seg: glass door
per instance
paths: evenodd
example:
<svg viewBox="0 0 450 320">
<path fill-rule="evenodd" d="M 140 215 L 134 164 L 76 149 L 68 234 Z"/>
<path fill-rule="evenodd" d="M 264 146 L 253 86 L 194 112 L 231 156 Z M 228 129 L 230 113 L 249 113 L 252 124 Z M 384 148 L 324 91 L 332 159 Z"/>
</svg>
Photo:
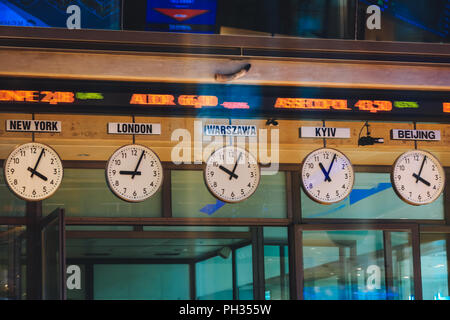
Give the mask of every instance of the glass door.
<svg viewBox="0 0 450 320">
<path fill-rule="evenodd" d="M 411 300 L 415 298 L 413 243 L 411 230 L 356 229 L 352 228 L 348 229 L 336 227 L 304 226 L 300 228 L 302 247 L 303 277 L 303 299 L 308 300 Z"/>
<path fill-rule="evenodd" d="M 66 296 L 65 283 L 65 228 L 64 209 L 56 209 L 42 220 L 41 227 L 42 280 L 42 300 L 65 300 Z"/>
</svg>

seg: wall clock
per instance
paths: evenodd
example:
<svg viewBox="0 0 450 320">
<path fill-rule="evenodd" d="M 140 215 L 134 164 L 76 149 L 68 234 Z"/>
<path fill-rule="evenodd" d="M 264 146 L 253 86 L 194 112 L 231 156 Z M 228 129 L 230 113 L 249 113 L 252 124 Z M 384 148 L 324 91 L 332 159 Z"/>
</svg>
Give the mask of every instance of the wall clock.
<svg viewBox="0 0 450 320">
<path fill-rule="evenodd" d="M 7 185 L 12 192 L 18 197 L 27 201 L 39 201 L 47 198 L 54 194 L 62 182 L 63 174 L 63 166 L 60 158 L 54 149 L 44 144 L 31 142 L 19 146 L 11 152 L 5 161 L 4 166 L 4 174 Z"/>
<path fill-rule="evenodd" d="M 314 151 L 307 155 L 303 162 L 301 170 L 302 186 L 305 193 L 313 200 L 322 204 L 330 204 L 338 202 L 346 198 L 350 193 L 353 187 L 354 181 L 354 172 L 350 160 L 344 154 L 337 150 L 329 148 L 322 148 Z"/>
<path fill-rule="evenodd" d="M 226 146 L 215 151 L 209 158 L 206 163 L 204 174 L 205 183 L 210 192 L 218 199 L 225 202 L 234 203 L 242 201 L 250 197 L 256 190 L 260 181 L 260 168 L 254 156 L 244 149 L 232 146 Z"/>
<path fill-rule="evenodd" d="M 161 187 L 163 180 L 163 170 L 162 165 L 157 155 L 149 148 L 142 145 L 133 144 L 126 145 L 116 150 L 108 160 L 105 173 L 107 182 L 110 189 L 114 194 L 123 200 L 131 202 L 140 202 L 146 200 L 157 192 Z"/>
<path fill-rule="evenodd" d="M 394 190 L 402 200 L 412 205 L 421 205 L 428 204 L 436 200 L 444 190 L 445 180 L 445 172 L 438 159 L 431 154 L 421 150 L 411 150 L 400 155 L 396 160 L 392 168 L 391 175 L 391 180 Z"/>
</svg>

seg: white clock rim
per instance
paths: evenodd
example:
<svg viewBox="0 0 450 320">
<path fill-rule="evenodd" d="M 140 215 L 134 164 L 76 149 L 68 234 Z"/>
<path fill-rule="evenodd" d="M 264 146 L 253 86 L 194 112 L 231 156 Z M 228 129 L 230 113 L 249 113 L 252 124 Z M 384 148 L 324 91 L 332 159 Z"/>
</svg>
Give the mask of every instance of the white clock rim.
<svg viewBox="0 0 450 320">
<path fill-rule="evenodd" d="M 17 197 L 22 200 L 29 202 L 36 202 L 45 200 L 49 198 L 54 195 L 59 188 L 63 180 L 64 176 L 64 166 L 62 162 L 61 158 L 55 149 L 46 144 L 38 142 L 28 142 L 22 144 L 16 145 L 13 150 L 9 153 L 8 157 L 4 161 L 3 168 L 3 172 L 5 179 L 6 184 L 9 190 Z M 23 196 L 19 194 L 10 186 L 8 181 L 6 178 L 6 167 L 13 153 L 18 149 L 29 144 L 35 144 L 40 145 L 49 149 L 53 151 L 56 155 L 61 165 L 61 178 L 58 184 L 53 191 L 44 197 L 38 198 L 28 198 Z"/>
<path fill-rule="evenodd" d="M 151 148 L 146 146 L 142 144 L 128 144 L 120 147 L 115 150 L 111 155 L 106 163 L 105 170 L 105 177 L 107 184 L 108 187 L 113 194 L 122 200 L 126 202 L 133 203 L 138 203 L 143 202 L 151 198 L 152 197 L 161 189 L 164 182 L 164 168 L 160 159 L 156 152 L 154 152 Z M 108 176 L 108 167 L 113 157 L 117 152 L 123 148 L 127 147 L 131 147 L 133 146 L 137 146 L 145 148 L 152 152 L 155 155 L 161 166 L 161 182 L 157 189 L 149 196 L 141 200 L 135 200 L 129 199 L 115 192 L 114 188 L 110 186 L 110 182 Z"/>
<path fill-rule="evenodd" d="M 436 156 L 428 151 L 421 149 L 411 149 L 400 154 L 396 159 L 393 164 L 391 168 L 390 176 L 391 182 L 393 189 L 396 194 L 400 199 L 408 204 L 415 206 L 418 206 L 430 204 L 437 200 L 445 190 L 445 170 L 440 161 Z M 442 176 L 443 179 L 442 184 L 442 190 L 441 190 L 436 198 L 430 201 L 421 203 L 414 202 L 407 199 L 397 190 L 397 187 L 395 183 L 394 176 L 394 171 L 397 164 L 404 154 L 408 153 L 417 152 L 427 153 L 425 154 L 430 155 L 439 165 L 442 170 L 443 175 Z"/>
<path fill-rule="evenodd" d="M 354 170 L 352 162 L 350 160 L 344 153 L 337 149 L 333 148 L 326 147 L 322 147 L 314 150 L 307 154 L 303 159 L 301 168 L 299 173 L 301 181 L 301 186 L 304 192 L 309 198 L 317 203 L 324 205 L 331 205 L 337 203 L 338 203 L 344 200 L 349 196 L 353 189 L 355 181 L 355 170 Z M 345 158 L 346 158 L 348 162 L 352 172 L 352 184 L 347 195 L 345 197 L 338 201 L 331 201 L 327 202 L 320 200 L 316 198 L 311 194 L 309 192 L 306 188 L 304 184 L 303 176 L 302 174 L 305 163 L 305 160 L 314 153 L 319 151 L 322 150 L 331 150 L 340 154 Z"/>
<path fill-rule="evenodd" d="M 208 158 L 206 162 L 205 161 L 205 166 L 203 172 L 204 182 L 208 190 L 213 197 L 223 202 L 231 204 L 238 203 L 242 202 L 248 199 L 255 193 L 259 186 L 261 178 L 261 168 L 258 162 L 256 157 L 249 151 L 246 149 L 236 146 L 228 145 L 215 150 Z M 255 163 L 258 169 L 258 177 L 256 186 L 254 190 L 248 195 L 243 199 L 236 201 L 232 201 L 223 198 L 218 195 L 215 194 L 213 190 L 211 190 L 209 185 L 207 181 L 207 178 L 206 173 L 208 165 L 207 165 L 211 157 L 218 151 L 222 149 L 226 149 L 227 148 L 232 148 L 234 149 L 243 151 L 249 154 L 255 161 Z"/>
</svg>

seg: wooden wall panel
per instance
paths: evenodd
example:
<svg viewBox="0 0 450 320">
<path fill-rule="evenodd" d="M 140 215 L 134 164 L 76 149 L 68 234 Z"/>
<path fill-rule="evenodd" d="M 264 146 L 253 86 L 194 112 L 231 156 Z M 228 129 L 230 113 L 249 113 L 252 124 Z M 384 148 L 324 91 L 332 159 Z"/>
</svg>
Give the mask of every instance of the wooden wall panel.
<svg viewBox="0 0 450 320">
<path fill-rule="evenodd" d="M 307 154 L 315 149 L 323 147 L 323 139 L 299 138 L 299 127 L 304 126 L 323 126 L 322 121 L 294 120 L 278 120 L 279 126 L 266 126 L 266 119 L 251 120 L 241 119 L 222 119 L 163 117 L 136 117 L 134 122 L 155 123 L 161 123 L 161 135 L 144 136 L 140 135 L 135 135 L 135 142 L 151 147 L 163 161 L 172 161 L 171 155 L 174 147 L 180 146 L 179 133 L 187 134 L 186 138 L 190 140 L 191 162 L 205 160 L 212 151 L 211 142 L 222 142 L 228 144 L 233 140 L 229 138 L 211 138 L 203 137 L 201 131 L 204 124 L 251 124 L 256 125 L 258 129 L 267 129 L 268 145 L 260 144 L 263 140 L 261 135 L 252 141 L 245 139 L 245 147 L 256 153 L 268 156 L 259 160 L 265 163 L 271 155 L 271 148 L 275 148 L 275 142 L 271 144 L 271 134 L 273 130 L 278 130 L 279 140 L 279 163 L 300 163 Z M 60 120 L 62 124 L 62 133 L 35 133 L 35 141 L 45 143 L 51 146 L 59 153 L 63 160 L 98 160 L 105 161 L 118 148 L 123 145 L 133 143 L 132 135 L 121 135 L 107 134 L 107 122 L 132 122 L 132 116 L 74 115 L 36 114 L 34 119 L 45 120 Z M 384 138 L 386 143 L 369 146 L 357 146 L 358 135 L 362 127 L 362 135 L 366 134 L 363 121 L 326 121 L 326 127 L 347 127 L 351 129 L 351 139 L 327 139 L 325 146 L 343 151 L 355 165 L 392 165 L 396 158 L 403 152 L 414 148 L 414 141 L 396 141 L 390 140 L 390 129 L 413 129 L 413 123 L 387 122 L 369 122 L 371 136 Z M 430 151 L 437 156 L 444 166 L 450 166 L 450 124 L 417 123 L 417 129 L 434 129 L 441 130 L 441 141 L 433 142 L 417 142 L 418 148 Z M 10 114 L 0 113 L 0 159 L 4 159 L 15 146 L 32 140 L 32 133 L 5 132 L 5 119 L 32 119 L 32 114 Z M 198 144 L 202 137 L 204 141 Z M 182 131 L 176 129 L 187 129 Z"/>
</svg>

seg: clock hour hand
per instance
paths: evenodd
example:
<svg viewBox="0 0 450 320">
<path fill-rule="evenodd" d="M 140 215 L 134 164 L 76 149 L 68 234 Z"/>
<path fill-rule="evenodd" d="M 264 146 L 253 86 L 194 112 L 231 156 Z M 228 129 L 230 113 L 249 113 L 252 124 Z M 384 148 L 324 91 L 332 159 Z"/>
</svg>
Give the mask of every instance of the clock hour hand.
<svg viewBox="0 0 450 320">
<path fill-rule="evenodd" d="M 322 171 L 325 176 L 325 180 L 323 181 L 327 181 L 327 179 L 330 183 L 331 182 L 331 178 L 330 178 L 328 173 L 323 166 L 322 163 L 319 162 L 319 167 L 320 167 Z"/>
<path fill-rule="evenodd" d="M 42 179 L 42 180 L 47 181 L 48 179 L 48 178 L 37 171 L 33 169 L 30 167 L 29 167 L 26 169 L 32 173 L 32 176 L 35 175 Z"/>
<path fill-rule="evenodd" d="M 237 179 L 239 177 L 236 174 L 226 168 L 221 165 L 219 165 L 219 169 L 220 169 L 226 173 L 230 175 L 230 178 L 233 177 Z"/>
<path fill-rule="evenodd" d="M 141 175 L 141 172 L 139 171 L 119 171 L 119 174 L 124 175 Z"/>
<path fill-rule="evenodd" d="M 416 182 L 420 181 L 424 183 L 425 185 L 430 186 L 432 185 L 427 181 L 418 175 L 414 173 L 412 175 L 415 179 L 416 177 Z"/>
</svg>

